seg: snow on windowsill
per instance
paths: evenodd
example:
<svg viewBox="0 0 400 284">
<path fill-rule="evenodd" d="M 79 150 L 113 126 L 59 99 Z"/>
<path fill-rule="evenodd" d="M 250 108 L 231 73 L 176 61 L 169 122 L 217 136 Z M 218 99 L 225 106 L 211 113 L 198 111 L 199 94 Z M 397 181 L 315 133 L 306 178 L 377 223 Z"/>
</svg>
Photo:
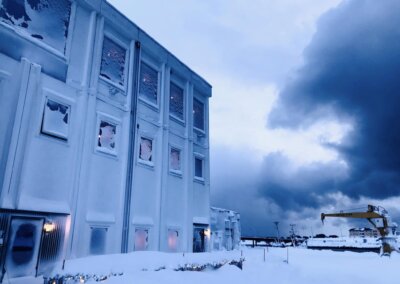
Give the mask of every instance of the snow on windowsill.
<svg viewBox="0 0 400 284">
<path fill-rule="evenodd" d="M 172 114 L 170 114 L 170 116 L 171 120 L 172 120 L 182 125 L 183 126 L 185 126 L 185 120 L 181 119 L 176 116 Z"/>
<path fill-rule="evenodd" d="M 205 179 L 201 177 L 196 177 L 195 175 L 194 180 L 194 181 L 202 184 L 205 184 Z"/>
<path fill-rule="evenodd" d="M 115 216 L 114 215 L 100 212 L 88 212 L 86 216 L 86 221 L 90 223 L 91 223 L 112 224 L 116 222 Z"/>
<path fill-rule="evenodd" d="M 171 175 L 176 176 L 182 178 L 182 177 L 183 174 L 181 170 L 176 170 L 170 169 L 169 172 Z"/>
<path fill-rule="evenodd" d="M 146 106 L 155 111 L 159 112 L 159 108 L 158 104 L 155 104 L 149 101 L 145 98 L 144 99 L 143 95 L 139 94 L 138 98 L 140 102 L 141 102 Z"/>
<path fill-rule="evenodd" d="M 101 75 L 99 75 L 99 79 L 104 82 L 104 83 L 112 86 L 113 87 L 117 88 L 119 90 L 126 96 L 126 86 L 122 86 L 116 83 L 111 80 L 106 78 Z"/>
<path fill-rule="evenodd" d="M 139 158 L 138 160 L 138 164 L 143 166 L 147 168 L 154 169 L 154 163 L 151 161 L 146 161 Z"/>
</svg>

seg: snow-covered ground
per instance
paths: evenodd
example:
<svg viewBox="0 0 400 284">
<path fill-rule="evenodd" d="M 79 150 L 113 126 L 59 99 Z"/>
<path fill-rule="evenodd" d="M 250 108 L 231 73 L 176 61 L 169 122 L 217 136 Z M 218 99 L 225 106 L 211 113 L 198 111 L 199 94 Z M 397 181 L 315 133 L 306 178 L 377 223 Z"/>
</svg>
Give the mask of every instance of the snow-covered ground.
<svg viewBox="0 0 400 284">
<path fill-rule="evenodd" d="M 150 252 L 137 252 L 124 254 L 90 257 L 72 260 L 66 262 L 64 271 L 57 271 L 61 274 L 75 274 L 80 273 L 102 275 L 107 275 L 111 273 L 123 273 L 123 275 L 110 277 L 104 283 L 128 283 L 153 284 L 160 283 L 164 284 L 189 283 L 198 284 L 227 283 L 233 284 L 240 283 L 270 283 L 311 284 L 315 283 L 322 284 L 370 283 L 379 284 L 400 284 L 399 270 L 400 264 L 400 257 L 399 253 L 393 253 L 391 257 L 381 257 L 375 253 L 364 253 L 321 251 L 302 248 L 268 248 L 264 263 L 264 248 L 245 248 L 229 252 L 218 252 L 198 254 L 193 254 Z M 216 270 L 209 269 L 201 272 L 173 271 L 178 267 L 187 264 L 203 264 L 228 260 L 237 260 L 241 259 L 241 252 L 245 259 L 243 270 L 233 265 L 227 264 Z M 290 258 L 287 263 L 287 252 Z"/>
</svg>

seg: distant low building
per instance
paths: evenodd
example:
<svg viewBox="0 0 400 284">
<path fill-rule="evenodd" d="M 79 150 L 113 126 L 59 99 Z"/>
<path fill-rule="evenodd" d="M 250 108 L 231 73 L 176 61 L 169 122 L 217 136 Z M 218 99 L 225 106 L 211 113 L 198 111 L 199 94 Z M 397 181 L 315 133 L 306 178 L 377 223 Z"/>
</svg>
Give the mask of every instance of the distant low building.
<svg viewBox="0 0 400 284">
<path fill-rule="evenodd" d="M 231 250 L 236 249 L 240 246 L 241 235 L 240 214 L 234 211 L 230 210 L 213 207 L 211 207 L 210 219 L 211 229 L 211 250 Z"/>
<path fill-rule="evenodd" d="M 366 238 L 364 237 L 376 238 L 379 236 L 379 232 L 375 229 L 367 228 L 353 228 L 349 230 L 349 236 L 351 237 L 355 237 Z"/>
</svg>

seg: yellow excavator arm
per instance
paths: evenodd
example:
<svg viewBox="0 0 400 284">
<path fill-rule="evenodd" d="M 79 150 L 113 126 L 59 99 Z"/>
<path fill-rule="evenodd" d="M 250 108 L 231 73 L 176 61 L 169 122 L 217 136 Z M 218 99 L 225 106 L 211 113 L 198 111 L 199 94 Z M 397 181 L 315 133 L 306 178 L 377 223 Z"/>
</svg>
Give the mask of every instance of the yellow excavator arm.
<svg viewBox="0 0 400 284">
<path fill-rule="evenodd" d="M 379 232 L 382 238 L 383 252 L 390 254 L 393 249 L 387 241 L 387 237 L 390 232 L 389 216 L 386 210 L 381 207 L 377 207 L 372 205 L 368 205 L 368 208 L 366 212 L 347 212 L 331 213 L 325 214 L 327 213 L 321 213 L 321 221 L 323 222 L 326 217 L 354 218 L 367 219 Z M 382 225 L 378 226 L 372 219 L 382 219 Z"/>
<path fill-rule="evenodd" d="M 372 205 L 368 205 L 368 208 L 366 212 L 349 212 L 331 213 L 325 214 L 327 213 L 321 213 L 321 221 L 324 222 L 325 217 L 331 217 L 352 218 L 367 219 L 379 232 L 382 237 L 386 236 L 388 233 L 388 225 L 387 214 L 383 214 L 382 212 L 387 212 L 384 210 L 385 211 L 380 210 L 380 208 Z M 382 219 L 382 226 L 377 226 L 375 222 L 372 221 L 372 219 Z"/>
</svg>

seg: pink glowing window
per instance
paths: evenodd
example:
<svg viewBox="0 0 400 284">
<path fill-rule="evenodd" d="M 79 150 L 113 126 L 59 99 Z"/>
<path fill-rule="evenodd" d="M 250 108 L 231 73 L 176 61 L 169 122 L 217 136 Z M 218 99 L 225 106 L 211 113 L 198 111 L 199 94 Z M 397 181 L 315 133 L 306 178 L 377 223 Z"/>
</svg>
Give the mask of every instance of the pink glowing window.
<svg viewBox="0 0 400 284">
<path fill-rule="evenodd" d="M 179 240 L 179 233 L 177 230 L 173 229 L 168 229 L 168 247 L 169 251 L 174 252 L 175 252 L 178 250 Z"/>
<path fill-rule="evenodd" d="M 141 228 L 137 228 L 135 231 L 135 244 L 134 242 L 135 250 L 138 251 L 148 250 L 149 238 L 149 230 L 147 229 Z"/>
</svg>

